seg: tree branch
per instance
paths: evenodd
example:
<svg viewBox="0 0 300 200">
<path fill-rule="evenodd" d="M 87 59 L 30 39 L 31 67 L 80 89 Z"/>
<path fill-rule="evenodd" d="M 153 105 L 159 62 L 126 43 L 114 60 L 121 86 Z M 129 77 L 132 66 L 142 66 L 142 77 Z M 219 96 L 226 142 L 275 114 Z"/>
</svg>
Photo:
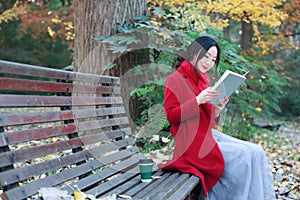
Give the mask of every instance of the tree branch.
<svg viewBox="0 0 300 200">
<path fill-rule="evenodd" d="M 295 32 L 293 33 L 287 33 L 282 36 L 286 37 L 295 36 L 300 35 L 300 32 Z M 269 34 L 262 33 L 261 36 L 263 37 L 269 35 Z M 278 36 L 280 34 L 276 33 L 272 33 L 272 35 Z"/>
<path fill-rule="evenodd" d="M 284 37 L 287 37 L 300 35 L 300 32 L 293 32 L 295 33 L 290 33 L 284 34 Z M 272 33 L 272 35 L 278 35 L 278 33 Z"/>
</svg>

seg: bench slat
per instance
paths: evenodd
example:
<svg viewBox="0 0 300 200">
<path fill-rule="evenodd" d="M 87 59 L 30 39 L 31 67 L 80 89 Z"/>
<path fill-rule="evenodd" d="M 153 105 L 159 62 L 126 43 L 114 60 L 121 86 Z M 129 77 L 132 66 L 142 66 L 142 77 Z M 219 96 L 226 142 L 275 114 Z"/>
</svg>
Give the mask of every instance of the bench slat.
<svg viewBox="0 0 300 200">
<path fill-rule="evenodd" d="M 47 160 L 43 162 L 21 168 L 17 168 L 13 170 L 7 171 L 0 174 L 0 186 L 3 184 L 8 185 L 16 182 L 21 181 L 34 176 L 38 175 L 57 169 L 86 160 L 90 158 L 92 158 L 97 157 L 94 155 L 101 155 L 107 153 L 111 151 L 118 150 L 119 146 L 112 144 L 114 145 L 109 145 L 99 146 L 93 147 L 87 150 L 80 151 L 76 153 L 67 155 L 65 155 L 62 157 L 55 158 L 51 160 Z M 117 135 L 117 134 L 113 137 L 116 138 L 122 134 Z M 108 136 L 112 138 L 114 138 L 109 135 Z M 134 151 L 137 152 L 136 148 Z"/>
<path fill-rule="evenodd" d="M 157 192 L 164 188 L 178 177 L 179 177 L 179 173 L 172 173 L 166 178 L 162 178 L 151 184 L 150 184 L 144 189 L 137 194 L 132 197 L 135 199 L 137 199 L 150 197 L 153 192 Z"/>
<path fill-rule="evenodd" d="M 147 188 L 150 184 L 154 186 L 152 187 L 157 187 L 157 186 L 171 175 L 170 173 L 165 173 L 161 175 L 161 178 L 151 182 L 142 182 L 134 187 L 130 188 L 131 189 L 127 191 L 123 194 L 133 197 L 141 192 L 144 194 L 146 194 L 145 190 L 149 191 L 152 189 Z"/>
<path fill-rule="evenodd" d="M 185 199 L 186 196 L 191 193 L 191 192 L 196 186 L 200 181 L 198 177 L 194 176 L 191 176 L 184 184 L 169 197 L 168 200 L 181 200 Z"/>
<path fill-rule="evenodd" d="M 125 108 L 123 107 L 109 107 L 105 108 L 101 108 L 85 109 L 76 110 L 54 111 L 43 112 L 25 113 L 4 114 L 0 114 L 0 126 L 22 125 L 31 124 L 50 122 L 65 121 L 63 120 L 78 119 L 96 117 L 104 116 L 113 115 L 125 114 Z"/>
<path fill-rule="evenodd" d="M 73 106 L 89 106 L 96 105 L 117 104 L 122 104 L 123 102 L 121 97 L 74 97 L 52 96 L 42 96 L 20 95 L 1 95 L 0 100 L 0 108 L 17 107 L 50 107 Z"/>
<path fill-rule="evenodd" d="M 91 161 L 70 169 L 67 169 L 59 173 L 46 177 L 42 179 L 39 179 L 34 182 L 18 187 L 6 192 L 6 195 L 11 199 L 9 200 L 14 200 L 23 199 L 29 196 L 33 195 L 37 193 L 36 188 L 45 187 L 51 187 L 60 184 L 77 177 L 114 162 L 121 158 L 112 154 L 109 158 L 103 157 L 97 160 Z M 110 167 L 111 168 L 106 168 L 95 174 L 91 175 L 86 178 L 93 176 L 98 178 L 97 181 L 101 182 L 106 176 L 102 174 L 114 174 L 124 169 L 126 166 L 134 164 L 139 156 L 135 156 Z M 65 190 L 69 190 L 70 193 L 72 193 L 70 186 L 65 186 Z M 79 180 L 80 181 L 84 179 L 84 178 Z M 73 187 L 72 185 L 71 183 L 71 187 Z M 128 152 L 131 153 L 133 152 Z"/>
<path fill-rule="evenodd" d="M 42 128 L 30 129 L 12 132 L 8 132 L 0 133 L 0 136 L 2 136 L 3 140 L 0 140 L 0 147 L 8 145 L 21 143 L 30 141 L 62 136 L 73 133 L 93 130 L 101 128 L 112 127 L 110 126 L 126 125 L 129 123 L 127 117 L 121 117 L 117 118 L 112 118 L 100 120 L 96 120 L 77 123 L 72 123 L 64 125 L 50 127 Z"/>
<path fill-rule="evenodd" d="M 65 80 L 70 80 L 83 81 L 101 83 L 119 84 L 121 80 L 117 77 L 107 76 L 101 76 L 94 74 L 90 74 L 75 72 L 66 71 L 54 69 L 43 67 L 24 64 L 0 60 L 0 73 L 6 74 L 10 74 L 26 76 L 38 77 L 45 78 L 49 78 Z"/>
<path fill-rule="evenodd" d="M 0 133 L 0 147 L 9 145 L 10 144 L 15 144 L 27 141 L 33 140 L 37 140 L 46 138 L 55 137 L 61 136 L 66 134 L 75 133 L 74 131 L 66 132 L 68 131 L 57 133 L 55 131 L 55 127 L 54 129 L 48 128 L 52 131 L 49 133 L 48 131 L 48 135 L 43 135 L 45 134 L 39 131 L 45 130 L 42 127 L 41 129 L 37 129 L 36 134 L 35 136 L 34 131 L 35 130 L 15 132 L 10 133 L 4 132 Z M 122 136 L 126 135 L 130 135 L 132 134 L 131 130 L 128 126 L 127 128 L 123 128 L 114 130 L 106 131 L 102 131 L 104 132 L 102 133 L 107 135 L 107 131 L 111 136 L 113 136 L 117 134 L 118 136 L 119 132 L 123 135 Z M 93 127 L 87 127 L 89 128 L 85 130 L 83 129 L 80 131 L 93 130 Z M 103 136 L 100 133 L 99 137 Z M 105 138 L 110 140 L 110 137 Z M 70 126 L 68 125 L 64 125 L 64 127 L 66 126 Z M 19 134 L 21 133 L 19 132 L 23 133 L 25 134 Z M 12 134 L 10 135 L 7 134 Z"/>
<path fill-rule="evenodd" d="M 134 177 L 137 177 L 135 176 L 139 175 L 139 166 L 137 166 L 123 174 L 116 177 L 107 182 L 101 184 L 95 187 L 94 187 L 90 190 L 86 191 L 87 194 L 90 194 L 95 196 L 96 197 L 102 195 L 116 187 L 124 184 Z M 140 181 L 140 178 L 139 179 Z"/>
<path fill-rule="evenodd" d="M 89 151 L 85 150 L 83 151 L 79 151 L 79 152 L 61 157 L 55 158 L 51 160 L 48 160 L 44 162 L 35 164 L 36 165 L 31 165 L 24 167 L 4 172 L 0 175 L 0 186 L 4 186 L 12 184 L 21 181 L 25 180 L 34 176 L 40 175 L 47 172 L 54 170 L 56 170 L 69 165 L 79 162 L 84 161 L 87 159 L 92 158 L 92 156 Z"/>
<path fill-rule="evenodd" d="M 94 138 L 89 136 L 85 136 L 85 137 L 76 138 L 67 140 L 68 141 L 61 141 L 54 143 L 44 145 L 36 146 L 31 148 L 18 150 L 13 152 L 6 152 L 1 154 L 0 161 L 0 167 L 8 166 L 17 162 L 25 161 L 31 159 L 49 155 L 49 154 L 53 154 L 59 152 L 65 151 L 70 149 L 74 149 L 80 147 L 84 145 L 96 143 L 91 139 L 95 139 Z M 110 145 L 113 147 L 117 147 L 121 148 L 134 143 L 134 140 L 131 138 L 128 139 L 125 139 L 117 141 L 113 143 L 109 143 L 108 145 L 103 145 L 105 149 L 106 148 Z"/>
<path fill-rule="evenodd" d="M 155 191 L 151 191 L 151 192 L 147 194 L 147 196 L 152 197 L 154 197 L 158 199 L 165 199 L 167 197 L 179 188 L 183 183 L 187 181 L 190 175 L 188 174 L 181 174 L 179 177 L 174 180 L 173 180 L 164 187 L 161 188 L 161 189 L 154 192 Z"/>
<path fill-rule="evenodd" d="M 144 186 L 149 184 L 151 183 L 147 183 L 141 182 L 141 178 L 140 175 L 137 176 L 130 180 L 128 180 L 124 183 L 123 183 L 115 189 L 111 190 L 104 195 L 107 196 L 114 194 L 123 195 L 121 194 L 126 194 L 127 191 L 131 188 L 132 188 L 136 189 L 138 184 L 143 184 Z M 162 176 L 163 172 L 161 171 L 157 171 L 152 174 L 155 176 Z M 142 189 L 138 189 L 139 192 Z M 137 192 L 133 192 L 134 195 Z"/>
<path fill-rule="evenodd" d="M 128 159 L 114 165 L 108 168 L 103 169 L 100 171 L 92 175 L 86 177 L 79 180 L 75 183 L 70 184 L 71 187 L 67 186 L 65 186 L 61 189 L 66 190 L 67 190 L 70 195 L 73 192 L 72 187 L 74 187 L 74 185 L 76 185 L 83 191 L 84 191 L 90 187 L 108 178 L 117 174 L 118 173 L 124 173 L 129 168 L 133 168 L 138 165 L 139 159 L 144 158 L 144 156 L 140 154 L 137 155 L 132 157 Z"/>
<path fill-rule="evenodd" d="M 9 78 L 1 77 L 0 80 L 0 90 L 7 91 L 16 91 L 39 92 L 52 92 L 57 93 L 55 92 L 74 93 L 95 94 L 99 93 L 110 94 L 120 94 L 120 87 L 114 86 L 115 87 L 107 86 L 97 86 L 91 85 L 75 84 L 71 83 L 51 82 L 45 81 L 31 80 L 25 79 Z"/>
</svg>

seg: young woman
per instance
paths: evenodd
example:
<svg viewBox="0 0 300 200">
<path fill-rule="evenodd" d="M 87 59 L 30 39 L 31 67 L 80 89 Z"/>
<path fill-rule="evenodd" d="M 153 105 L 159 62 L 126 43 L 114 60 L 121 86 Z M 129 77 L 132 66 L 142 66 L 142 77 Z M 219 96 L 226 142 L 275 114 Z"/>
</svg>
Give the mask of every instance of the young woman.
<svg viewBox="0 0 300 200">
<path fill-rule="evenodd" d="M 216 41 L 207 36 L 203 36 L 196 39 L 187 49 L 186 53 L 181 57 L 177 63 L 178 70 L 166 78 L 164 96 L 164 104 L 165 114 L 171 125 L 170 131 L 175 140 L 175 144 L 172 160 L 158 166 L 164 170 L 172 170 L 176 169 L 184 173 L 189 173 L 197 176 L 201 179 L 203 191 L 208 200 L 271 200 L 275 199 L 275 194 L 271 170 L 264 153 L 260 147 L 254 144 L 236 139 L 220 132 L 215 129 L 216 120 L 228 102 L 228 98 L 219 101 L 218 105 L 210 104 L 210 101 L 218 96 L 218 93 L 210 88 L 210 79 L 207 72 L 216 65 L 217 68 L 220 58 L 220 48 Z"/>
</svg>

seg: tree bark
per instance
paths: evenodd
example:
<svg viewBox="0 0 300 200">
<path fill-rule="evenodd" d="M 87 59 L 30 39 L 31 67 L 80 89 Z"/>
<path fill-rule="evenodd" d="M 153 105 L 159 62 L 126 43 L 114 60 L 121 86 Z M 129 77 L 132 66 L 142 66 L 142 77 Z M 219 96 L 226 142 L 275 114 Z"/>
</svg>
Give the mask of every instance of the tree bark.
<svg viewBox="0 0 300 200">
<path fill-rule="evenodd" d="M 75 38 L 74 44 L 75 48 L 74 61 L 74 71 L 97 73 L 103 73 L 103 67 L 113 62 L 115 58 L 106 48 L 101 42 L 94 40 L 94 37 L 101 36 L 110 36 L 116 34 L 116 28 L 117 24 L 131 23 L 134 16 L 146 15 L 146 0 L 74 0 Z"/>
<path fill-rule="evenodd" d="M 246 51 L 250 48 L 251 44 L 251 40 L 253 33 L 252 28 L 252 24 L 250 23 L 246 23 L 248 22 L 241 21 L 242 30 L 241 39 L 241 46 L 242 50 Z"/>
<path fill-rule="evenodd" d="M 147 58 L 145 61 L 145 50 L 141 49 L 137 49 L 129 53 L 123 55 L 115 54 L 108 50 L 106 45 L 94 39 L 94 37 L 101 36 L 109 36 L 117 34 L 117 30 L 116 28 L 118 24 L 130 24 L 133 20 L 135 16 L 141 16 L 146 15 L 147 5 L 145 0 L 74 0 L 75 37 L 74 46 L 75 46 L 74 63 L 74 71 L 98 74 L 106 74 L 120 77 L 126 73 L 128 69 L 135 65 L 147 62 Z M 140 111 L 136 103 L 139 99 L 130 99 L 129 93 L 126 89 L 130 86 L 127 84 L 133 80 L 124 80 L 121 78 L 122 83 L 121 87 L 123 99 L 130 122 L 130 126 L 134 129 L 134 123 L 131 119 L 136 117 Z M 103 67 L 113 63 L 116 65 L 111 70 L 107 70 Z M 143 54 L 139 53 L 144 50 Z"/>
<path fill-rule="evenodd" d="M 11 1 L 4 0 L 0 0 L 0 14 L 4 12 L 4 11 L 9 9 L 13 7 L 16 2 L 16 0 L 9 0 Z"/>
</svg>

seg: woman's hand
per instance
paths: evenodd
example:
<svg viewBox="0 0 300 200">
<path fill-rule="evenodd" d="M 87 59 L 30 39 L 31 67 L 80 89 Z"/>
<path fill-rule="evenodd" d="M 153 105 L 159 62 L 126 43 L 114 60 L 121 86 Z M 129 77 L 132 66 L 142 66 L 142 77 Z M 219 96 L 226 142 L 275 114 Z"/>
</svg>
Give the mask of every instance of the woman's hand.
<svg viewBox="0 0 300 200">
<path fill-rule="evenodd" d="M 219 99 L 219 104 L 215 105 L 214 106 L 214 117 L 217 118 L 220 114 L 221 112 L 225 107 L 229 100 L 227 96 L 224 101 L 223 101 Z"/>
<path fill-rule="evenodd" d="M 203 104 L 209 102 L 213 99 L 218 97 L 219 96 L 218 92 L 214 90 L 209 87 L 210 88 L 207 88 L 200 93 L 196 98 L 198 105 Z"/>
</svg>

